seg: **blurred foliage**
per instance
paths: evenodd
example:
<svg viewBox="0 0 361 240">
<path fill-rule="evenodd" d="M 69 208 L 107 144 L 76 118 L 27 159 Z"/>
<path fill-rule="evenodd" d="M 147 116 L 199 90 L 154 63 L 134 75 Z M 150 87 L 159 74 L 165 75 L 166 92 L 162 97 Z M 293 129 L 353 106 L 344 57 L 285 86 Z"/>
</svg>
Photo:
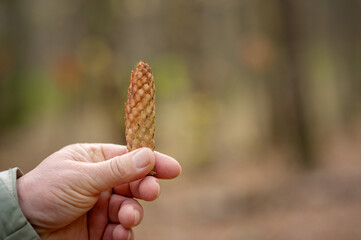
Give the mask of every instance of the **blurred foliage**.
<svg viewBox="0 0 361 240">
<path fill-rule="evenodd" d="M 157 57 L 155 61 L 151 61 L 153 67 L 152 68 L 153 73 L 157 76 L 157 98 L 161 100 L 158 101 L 162 101 L 162 99 L 177 98 L 181 97 L 182 95 L 187 94 L 190 90 L 190 80 L 188 71 L 188 67 L 185 61 L 180 58 L 180 56 L 174 55 L 164 55 L 164 56 Z"/>
<path fill-rule="evenodd" d="M 178 157 L 190 168 L 210 164 L 226 152 L 228 161 L 241 161 L 256 153 L 275 147 L 289 154 L 290 160 L 305 165 L 315 165 L 318 145 L 334 133 L 351 131 L 360 119 L 361 61 L 361 31 L 359 27 L 360 18 L 360 1 L 327 0 L 318 2 L 289 0 L 259 1 L 214 0 L 210 1 L 167 1 L 163 0 L 149 1 L 140 0 L 78 1 L 37 0 L 32 2 L 0 1 L 0 143 L 9 142 L 16 133 L 40 124 L 49 124 L 44 136 L 53 141 L 53 146 L 59 146 L 75 141 L 104 141 L 124 143 L 123 125 L 124 105 L 131 70 L 140 59 L 149 62 L 153 70 L 157 89 L 157 149 Z"/>
</svg>

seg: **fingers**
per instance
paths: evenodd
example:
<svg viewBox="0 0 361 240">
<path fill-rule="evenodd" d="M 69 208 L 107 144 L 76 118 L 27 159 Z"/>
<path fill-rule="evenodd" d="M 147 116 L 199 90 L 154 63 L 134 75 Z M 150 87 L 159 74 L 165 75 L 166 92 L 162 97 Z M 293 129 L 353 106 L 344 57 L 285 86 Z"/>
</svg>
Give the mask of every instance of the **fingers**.
<svg viewBox="0 0 361 240">
<path fill-rule="evenodd" d="M 139 225 L 143 217 L 143 209 L 139 203 L 138 203 L 133 199 L 127 199 L 129 200 L 123 202 L 118 213 L 118 215 L 119 223 L 123 226 L 127 228 L 131 228 L 136 226 Z"/>
<path fill-rule="evenodd" d="M 88 180 L 86 183 L 89 187 L 92 194 L 96 194 L 110 188 L 137 180 L 147 175 L 154 166 L 156 173 L 155 177 L 163 179 L 169 179 L 177 177 L 181 172 L 181 167 L 176 160 L 168 156 L 158 152 L 153 152 L 147 148 L 142 148 L 126 154 L 127 150 L 126 147 L 113 144 L 80 144 L 79 146 L 92 158 L 91 163 L 87 163 L 87 167 L 84 172 L 89 176 Z M 132 189 L 126 187 L 118 194 L 123 194 L 127 196 L 134 196 L 148 201 L 153 200 L 159 195 L 159 182 L 153 178 L 147 179 L 138 183 L 132 184 Z M 100 158 L 109 160 L 99 161 Z"/>
<path fill-rule="evenodd" d="M 111 191 L 104 191 L 106 192 L 102 192 L 99 196 L 99 199 L 92 209 L 88 214 L 89 237 L 91 239 L 101 239 L 101 237 L 108 223 L 108 217 L 107 208 L 109 200 L 111 196 Z"/>
<path fill-rule="evenodd" d="M 141 148 L 141 149 L 125 154 L 121 156 L 116 156 L 109 160 L 100 162 L 87 164 L 85 171 L 89 176 L 87 183 L 94 188 L 94 192 L 101 192 L 118 185 L 134 181 L 143 177 L 153 168 L 155 160 L 155 154 L 148 148 Z"/>
<path fill-rule="evenodd" d="M 134 240 L 134 234 L 132 230 L 133 229 L 127 229 L 120 225 L 118 225 L 114 228 L 113 233 L 113 240 Z"/>
<path fill-rule="evenodd" d="M 103 240 L 133 240 L 134 238 L 134 234 L 132 230 L 133 229 L 127 229 L 122 226 L 123 225 L 115 224 L 108 224 L 107 228 L 106 228 L 103 236 Z"/>
<path fill-rule="evenodd" d="M 113 222 L 108 224 L 104 232 L 103 239 L 110 240 L 123 240 L 134 239 L 134 234 L 131 228 L 138 225 L 141 221 L 143 217 L 143 207 L 135 200 L 126 197 L 114 194 L 110 197 L 108 211 L 109 221 Z"/>
<path fill-rule="evenodd" d="M 144 212 L 142 207 L 136 200 L 115 194 L 113 194 L 110 199 L 109 204 L 109 211 L 108 209 L 109 218 L 110 222 L 115 223 L 119 223 L 126 228 L 131 228 L 138 225 L 141 221 L 143 217 Z"/>
<path fill-rule="evenodd" d="M 144 200 L 148 201 L 152 201 L 156 199 L 159 196 L 160 192 L 160 185 L 159 180 L 154 177 L 150 176 L 148 176 L 142 179 L 131 183 L 130 186 L 131 192 L 133 193 L 134 197 Z"/>
<path fill-rule="evenodd" d="M 158 179 L 152 176 L 147 176 L 143 178 L 130 183 L 120 185 L 113 188 L 114 193 L 125 196 L 133 198 L 133 197 L 147 201 L 152 201 L 156 199 L 159 195 L 160 193 L 160 184 Z"/>
<path fill-rule="evenodd" d="M 155 156 L 155 165 L 156 175 L 155 177 L 147 176 L 144 178 L 130 183 L 119 185 L 114 188 L 114 192 L 118 194 L 130 197 L 134 197 L 140 199 L 142 199 L 147 201 L 151 201 L 155 199 L 159 196 L 160 192 L 160 186 L 158 178 L 168 179 L 177 177 L 181 172 L 181 167 L 178 162 L 174 159 L 166 155 L 162 154 L 158 152 L 154 152 Z"/>
<path fill-rule="evenodd" d="M 161 153 L 155 151 L 155 153 L 154 151 L 156 162 L 155 160 L 155 165 L 156 177 L 162 179 L 171 179 L 177 177 L 181 172 L 181 167 L 179 163 L 174 159 L 171 157 Z"/>
</svg>

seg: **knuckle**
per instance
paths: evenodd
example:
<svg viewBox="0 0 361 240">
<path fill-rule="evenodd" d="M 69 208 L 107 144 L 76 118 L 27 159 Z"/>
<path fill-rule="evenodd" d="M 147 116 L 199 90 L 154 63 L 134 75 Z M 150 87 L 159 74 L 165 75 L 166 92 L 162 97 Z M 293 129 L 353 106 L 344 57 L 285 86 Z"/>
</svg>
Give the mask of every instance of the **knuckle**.
<svg viewBox="0 0 361 240">
<path fill-rule="evenodd" d="M 109 161 L 110 173 L 111 171 L 112 177 L 113 177 L 120 180 L 121 179 L 127 179 L 129 176 L 130 175 L 129 170 L 127 167 L 125 159 L 122 157 L 118 156 Z"/>
</svg>

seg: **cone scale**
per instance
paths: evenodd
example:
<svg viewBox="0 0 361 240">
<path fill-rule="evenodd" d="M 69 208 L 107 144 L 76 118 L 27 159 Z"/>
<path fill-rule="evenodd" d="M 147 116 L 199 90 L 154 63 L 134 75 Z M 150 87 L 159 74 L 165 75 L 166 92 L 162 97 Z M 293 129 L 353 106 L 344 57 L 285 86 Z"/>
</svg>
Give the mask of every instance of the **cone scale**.
<svg viewBox="0 0 361 240">
<path fill-rule="evenodd" d="M 142 147 L 147 147 L 153 150 L 155 149 L 155 88 L 153 76 L 150 66 L 145 61 L 140 61 L 131 73 L 130 84 L 129 84 L 127 100 L 125 106 L 125 133 L 128 151 L 132 151 Z M 155 175 L 154 168 L 149 175 Z"/>
</svg>

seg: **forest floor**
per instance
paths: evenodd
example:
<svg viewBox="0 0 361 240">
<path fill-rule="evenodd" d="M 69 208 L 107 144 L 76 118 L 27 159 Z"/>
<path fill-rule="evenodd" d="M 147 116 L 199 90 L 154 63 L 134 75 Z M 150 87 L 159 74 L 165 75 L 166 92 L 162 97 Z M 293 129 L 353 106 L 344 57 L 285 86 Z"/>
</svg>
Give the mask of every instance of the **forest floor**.
<svg viewBox="0 0 361 240">
<path fill-rule="evenodd" d="M 267 160 L 251 161 L 246 163 L 230 164 L 215 163 L 203 170 L 183 172 L 179 179 L 168 182 L 163 181 L 162 193 L 159 199 L 151 203 L 145 203 L 145 217 L 142 225 L 135 229 L 136 238 L 144 240 L 152 239 L 193 240 L 205 239 L 210 240 L 222 239 L 233 240 L 335 240 L 343 239 L 348 240 L 361 240 L 361 155 L 360 138 L 345 138 L 338 136 L 335 141 L 329 143 L 319 157 L 319 164 L 312 170 L 303 171 L 278 161 Z"/>
</svg>

